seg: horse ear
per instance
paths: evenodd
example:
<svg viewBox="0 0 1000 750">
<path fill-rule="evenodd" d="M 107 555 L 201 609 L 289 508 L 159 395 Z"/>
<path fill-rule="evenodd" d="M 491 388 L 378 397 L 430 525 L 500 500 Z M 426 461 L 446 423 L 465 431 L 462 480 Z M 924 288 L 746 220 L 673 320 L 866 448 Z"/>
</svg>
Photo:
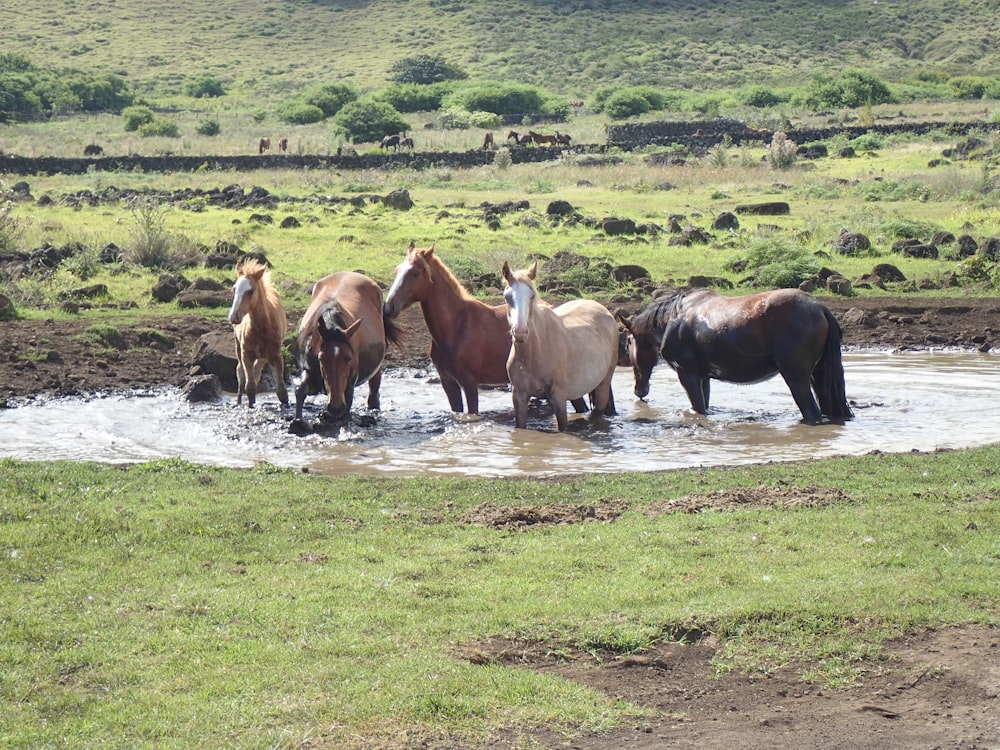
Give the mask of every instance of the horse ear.
<svg viewBox="0 0 1000 750">
<path fill-rule="evenodd" d="M 411 240 L 411 241 L 408 247 L 408 252 L 412 252 L 415 248 L 415 242 Z"/>
<path fill-rule="evenodd" d="M 343 331 L 346 337 L 350 337 L 354 335 L 362 323 L 364 318 L 359 318 L 349 326 Z"/>
<path fill-rule="evenodd" d="M 433 255 L 435 249 L 435 245 L 433 242 L 427 249 L 426 255 L 429 256 Z"/>
<path fill-rule="evenodd" d="M 616 313 L 616 317 L 628 333 L 632 334 L 631 321 L 627 316 L 619 312 L 620 313 Z"/>
<path fill-rule="evenodd" d="M 508 261 L 504 260 L 501 271 L 504 278 L 509 284 L 512 279 L 512 273 Z"/>
<path fill-rule="evenodd" d="M 537 274 L 538 261 L 536 260 L 528 270 L 527 274 L 529 279 L 534 280 Z"/>
</svg>

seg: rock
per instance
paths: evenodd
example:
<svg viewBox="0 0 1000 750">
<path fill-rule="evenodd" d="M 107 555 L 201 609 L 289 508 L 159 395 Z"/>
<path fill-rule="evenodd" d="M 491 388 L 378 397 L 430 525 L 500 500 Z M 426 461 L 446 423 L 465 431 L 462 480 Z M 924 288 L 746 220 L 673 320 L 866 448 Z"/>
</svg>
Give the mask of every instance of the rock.
<svg viewBox="0 0 1000 750">
<path fill-rule="evenodd" d="M 415 205 L 407 189 L 399 189 L 391 192 L 382 199 L 383 204 L 393 209 L 406 211 L 411 209 Z"/>
<path fill-rule="evenodd" d="M 645 278 L 649 278 L 649 274 L 648 270 L 641 266 L 627 264 L 616 266 L 612 269 L 612 275 L 616 281 L 620 283 L 633 282 Z"/>
<path fill-rule="evenodd" d="M 880 263 L 873 267 L 871 274 L 881 279 L 882 281 L 890 283 L 899 283 L 907 280 L 905 276 L 895 265 L 885 263 Z"/>
<path fill-rule="evenodd" d="M 854 256 L 868 251 L 871 247 L 871 242 L 867 236 L 858 232 L 850 232 L 843 228 L 833 244 L 833 250 L 837 253 L 848 256 Z"/>
<path fill-rule="evenodd" d="M 181 308 L 187 309 L 201 307 L 217 308 L 218 307 L 228 307 L 232 301 L 231 296 L 228 290 L 218 291 L 199 289 L 190 287 L 180 292 L 176 297 L 176 301 Z"/>
<path fill-rule="evenodd" d="M 279 226 L 281 229 L 298 228 L 301 226 L 301 222 L 294 216 L 288 215 L 281 221 Z"/>
<path fill-rule="evenodd" d="M 827 278 L 826 283 L 828 289 L 834 293 L 843 296 L 852 296 L 853 292 L 852 286 L 850 280 L 838 274 L 833 274 Z"/>
<path fill-rule="evenodd" d="M 790 205 L 786 202 L 779 202 L 767 202 L 755 204 L 749 204 L 737 206 L 734 210 L 736 214 L 761 215 L 786 215 L 790 214 Z"/>
<path fill-rule="evenodd" d="M 693 275 L 688 278 L 688 286 L 692 288 L 718 288 L 733 289 L 734 285 L 731 281 L 723 277 L 713 277 L 702 275 Z"/>
<path fill-rule="evenodd" d="M 989 260 L 995 261 L 1000 259 L 1000 239 L 994 237 L 985 240 L 979 248 L 977 254 Z"/>
<path fill-rule="evenodd" d="M 734 230 L 739 229 L 740 225 L 737 216 L 731 212 L 726 211 L 719 214 L 713 221 L 711 227 L 715 230 Z"/>
<path fill-rule="evenodd" d="M 549 203 L 546 209 L 546 214 L 550 216 L 566 216 L 572 214 L 575 210 L 573 206 L 568 201 L 562 200 L 557 200 Z"/>
<path fill-rule="evenodd" d="M 160 302 L 169 302 L 176 298 L 179 293 L 190 286 L 191 282 L 179 273 L 170 275 L 166 274 L 161 274 L 159 280 L 152 290 L 152 294 L 153 298 Z"/>
<path fill-rule="evenodd" d="M 238 390 L 236 375 L 237 362 L 235 352 L 235 341 L 234 334 L 230 331 L 212 331 L 202 335 L 195 346 L 192 360 L 195 374 L 215 376 L 223 389 L 227 391 L 234 392 Z"/>
<path fill-rule="evenodd" d="M 616 236 L 630 234 L 637 234 L 635 221 L 627 218 L 623 219 L 613 217 L 606 217 L 600 223 L 600 225 L 607 235 Z"/>
<path fill-rule="evenodd" d="M 193 403 L 197 402 L 218 401 L 222 396 L 222 387 L 218 377 L 213 374 L 211 375 L 199 375 L 189 378 L 182 389 L 182 396 L 188 401 Z"/>
<path fill-rule="evenodd" d="M 967 234 L 964 234 L 958 237 L 958 253 L 960 257 L 967 257 L 974 256 L 978 251 L 978 244 L 974 238 Z"/>
<path fill-rule="evenodd" d="M 858 308 L 851 308 L 843 314 L 841 321 L 843 325 L 862 326 L 868 328 L 876 328 L 879 322 L 866 312 Z"/>
</svg>

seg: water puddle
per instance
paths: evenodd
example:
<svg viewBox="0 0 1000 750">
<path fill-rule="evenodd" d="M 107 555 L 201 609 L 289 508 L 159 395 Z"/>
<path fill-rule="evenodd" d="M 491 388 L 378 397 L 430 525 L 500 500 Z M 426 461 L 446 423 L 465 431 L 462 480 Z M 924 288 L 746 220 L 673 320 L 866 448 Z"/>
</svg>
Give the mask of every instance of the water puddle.
<svg viewBox="0 0 1000 750">
<path fill-rule="evenodd" d="M 1000 429 L 992 406 L 1000 390 L 999 355 L 957 351 L 925 352 L 854 351 L 845 353 L 846 388 L 857 418 L 843 425 L 804 426 L 781 378 L 749 387 L 712 382 L 712 412 L 707 418 L 692 413 L 674 372 L 662 364 L 655 369 L 648 402 L 638 402 L 631 393 L 632 371 L 620 368 L 613 383 L 619 415 L 608 419 L 572 418 L 568 432 L 559 434 L 550 411 L 542 405 L 529 417 L 529 430 L 515 430 L 509 392 L 489 389 L 480 394 L 480 418 L 450 414 L 442 388 L 423 374 L 405 370 L 387 373 L 382 385 L 382 412 L 365 426 L 359 423 L 368 388 L 359 389 L 353 425 L 331 434 L 300 437 L 287 433 L 292 411 L 281 409 L 272 392 L 259 396 L 257 409 L 235 408 L 232 397 L 213 404 L 188 404 L 174 389 L 87 399 L 52 399 L 0 412 L 0 455 L 28 459 L 64 459 L 122 463 L 174 456 L 205 464 L 244 467 L 263 462 L 332 474 L 513 476 L 670 469 L 884 452 L 970 447 L 1000 441 Z M 323 403 L 315 396 L 307 404 L 307 418 L 315 420 Z"/>
</svg>

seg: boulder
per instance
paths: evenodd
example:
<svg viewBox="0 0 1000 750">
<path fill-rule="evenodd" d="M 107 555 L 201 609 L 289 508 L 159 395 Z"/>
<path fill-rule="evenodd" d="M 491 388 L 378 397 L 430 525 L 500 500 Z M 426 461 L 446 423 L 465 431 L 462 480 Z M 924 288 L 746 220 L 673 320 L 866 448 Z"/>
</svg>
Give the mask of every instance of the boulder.
<svg viewBox="0 0 1000 750">
<path fill-rule="evenodd" d="M 753 204 L 747 204 L 738 206 L 734 208 L 736 214 L 761 215 L 786 215 L 790 214 L 790 207 L 787 202 L 776 201 Z"/>
<path fill-rule="evenodd" d="M 222 387 L 218 378 L 214 375 L 198 375 L 189 378 L 182 389 L 182 396 L 188 401 L 193 403 L 200 402 L 218 401 L 222 396 Z"/>
</svg>

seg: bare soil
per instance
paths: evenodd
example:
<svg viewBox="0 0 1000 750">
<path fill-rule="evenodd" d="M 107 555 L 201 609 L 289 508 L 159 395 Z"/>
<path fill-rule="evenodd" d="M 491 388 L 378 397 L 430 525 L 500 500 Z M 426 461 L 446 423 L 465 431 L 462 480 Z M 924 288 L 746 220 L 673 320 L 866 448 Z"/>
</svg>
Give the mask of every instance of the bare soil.
<svg viewBox="0 0 1000 750">
<path fill-rule="evenodd" d="M 651 710 L 650 716 L 618 730 L 564 736 L 542 726 L 529 733 L 533 746 L 583 750 L 697 748 L 705 750 L 831 748 L 940 748 L 944 750 L 998 750 L 1000 739 L 1000 629 L 968 626 L 912 635 L 888 645 L 886 659 L 868 665 L 862 685 L 835 690 L 802 682 L 801 675 L 808 665 L 791 665 L 766 676 L 717 675 L 712 662 L 719 646 L 709 634 L 690 633 L 683 643 L 665 642 L 639 655 L 581 653 L 557 644 L 495 640 L 458 647 L 455 655 L 478 664 L 496 663 L 561 675 Z M 152 315 L 126 327 L 116 326 L 119 336 L 112 342 L 95 336 L 93 318 L 13 321 L 0 324 L 0 406 L 41 396 L 87 394 L 183 384 L 189 375 L 195 343 L 204 332 L 229 330 L 223 310 L 194 314 Z M 845 347 L 921 348 L 959 346 L 985 350 L 1000 344 L 1000 299 L 962 298 L 896 298 L 824 299 L 843 323 Z M 560 505 L 518 508 L 479 507 L 464 520 L 510 530 L 548 523 L 610 523 L 627 508 L 612 504 L 590 508 Z M 771 490 L 747 489 L 735 495 L 684 497 L 648 512 L 695 512 L 710 504 L 718 510 L 763 503 L 784 507 L 842 501 L 837 488 L 812 488 L 776 498 Z M 405 349 L 390 351 L 389 366 L 428 367 L 429 338 L 418 310 L 410 309 L 401 322 L 408 334 Z M 526 747 L 524 734 L 509 734 L 487 745 L 490 749 Z M 442 747 L 429 740 L 422 747 Z"/>
</svg>

